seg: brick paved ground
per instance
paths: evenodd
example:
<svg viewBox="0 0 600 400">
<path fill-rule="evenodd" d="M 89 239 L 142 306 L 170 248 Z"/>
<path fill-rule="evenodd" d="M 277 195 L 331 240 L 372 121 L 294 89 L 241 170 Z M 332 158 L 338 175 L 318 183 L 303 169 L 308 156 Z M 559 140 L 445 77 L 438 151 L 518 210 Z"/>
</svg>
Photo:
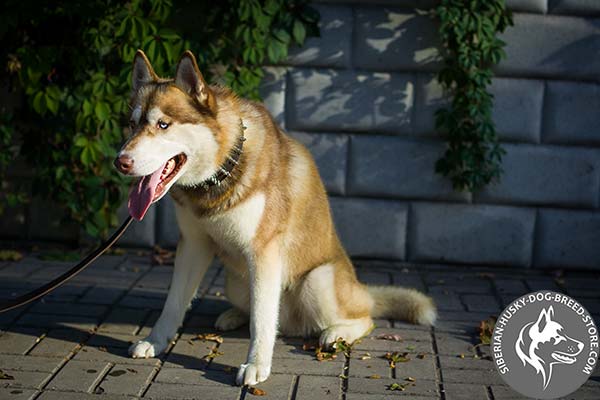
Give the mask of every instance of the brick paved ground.
<svg viewBox="0 0 600 400">
<path fill-rule="evenodd" d="M 166 353 L 155 359 L 135 360 L 125 356 L 130 343 L 145 336 L 156 319 L 167 292 L 172 266 L 152 265 L 148 255 L 105 256 L 70 283 L 35 304 L 0 316 L 0 369 L 14 380 L 0 380 L 0 399 L 82 399 L 98 396 L 103 399 L 156 398 L 250 399 L 256 396 L 232 384 L 236 367 L 244 360 L 249 342 L 247 328 L 223 334 L 224 342 L 215 350 L 217 356 L 207 362 L 203 358 L 211 352 L 212 343 L 192 340 L 197 334 L 211 332 L 216 315 L 228 307 L 223 295 L 223 271 L 216 266 L 210 270 L 181 331 Z M 567 272 L 558 278 L 537 271 L 439 266 L 417 266 L 377 262 L 356 262 L 361 281 L 382 284 L 399 284 L 425 290 L 437 300 L 441 318 L 434 330 L 394 321 L 378 321 L 375 331 L 352 349 L 348 358 L 341 354 L 335 361 L 318 362 L 312 353 L 302 350 L 303 340 L 280 338 L 276 344 L 272 377 L 258 387 L 266 391 L 266 399 L 318 399 L 377 400 L 404 396 L 435 399 L 510 399 L 520 397 L 504 385 L 487 356 L 487 348 L 472 346 L 478 343 L 477 328 L 479 321 L 500 312 L 503 306 L 520 294 L 543 288 L 564 291 L 580 300 L 600 321 L 599 274 Z M 17 263 L 0 263 L 0 298 L 7 298 L 37 286 L 67 268 L 70 263 L 40 261 L 31 254 Z M 569 398 L 600 399 L 600 375 L 597 371 L 587 384 Z M 391 369 L 383 356 L 388 351 L 408 352 L 410 360 Z M 392 391 L 387 388 L 394 382 L 407 383 L 409 377 L 417 380 L 404 391 Z M 398 333 L 403 340 L 399 342 L 374 339 L 381 333 Z"/>
</svg>

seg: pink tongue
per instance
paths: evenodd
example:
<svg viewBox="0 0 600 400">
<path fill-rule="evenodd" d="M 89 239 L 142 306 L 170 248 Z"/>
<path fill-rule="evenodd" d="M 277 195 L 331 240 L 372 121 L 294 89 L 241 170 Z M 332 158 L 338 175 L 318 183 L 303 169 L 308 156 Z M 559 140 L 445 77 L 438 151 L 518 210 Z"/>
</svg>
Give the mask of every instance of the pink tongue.
<svg viewBox="0 0 600 400">
<path fill-rule="evenodd" d="M 141 221 L 151 204 L 161 177 L 162 172 L 166 165 L 166 163 L 150 175 L 147 175 L 141 178 L 137 184 L 132 185 L 129 196 L 128 207 L 131 216 L 137 220 Z"/>
</svg>

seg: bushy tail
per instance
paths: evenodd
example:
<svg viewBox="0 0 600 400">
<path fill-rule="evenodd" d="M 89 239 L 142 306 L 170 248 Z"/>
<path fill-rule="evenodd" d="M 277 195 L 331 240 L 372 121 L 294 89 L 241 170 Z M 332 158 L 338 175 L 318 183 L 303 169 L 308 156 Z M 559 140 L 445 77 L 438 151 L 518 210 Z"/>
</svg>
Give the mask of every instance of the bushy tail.
<svg viewBox="0 0 600 400">
<path fill-rule="evenodd" d="M 368 291 L 374 301 L 374 305 L 371 313 L 373 318 L 386 318 L 402 320 L 422 325 L 434 325 L 437 315 L 436 307 L 432 299 L 424 294 L 414 289 L 390 286 L 367 286 Z"/>
</svg>

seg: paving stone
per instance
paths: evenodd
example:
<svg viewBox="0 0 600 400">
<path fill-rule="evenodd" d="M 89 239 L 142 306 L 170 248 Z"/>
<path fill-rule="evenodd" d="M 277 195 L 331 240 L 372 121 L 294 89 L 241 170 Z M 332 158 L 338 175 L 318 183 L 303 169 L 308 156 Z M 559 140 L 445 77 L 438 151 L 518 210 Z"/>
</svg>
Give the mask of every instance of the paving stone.
<svg viewBox="0 0 600 400">
<path fill-rule="evenodd" d="M 491 386 L 492 394 L 493 392 L 494 399 L 504 400 L 508 400 L 508 399 L 512 400 L 529 399 L 529 397 L 526 397 L 513 390 L 513 389 L 507 386 Z"/>
<path fill-rule="evenodd" d="M 287 358 L 277 358 L 273 359 L 272 372 L 285 374 L 294 371 L 294 373 L 301 375 L 338 376 L 344 372 L 342 360 L 342 355 L 337 356 L 341 361 L 326 361 L 320 362 L 315 360 L 311 360 Z"/>
<path fill-rule="evenodd" d="M 557 205 L 567 207 L 581 207 L 592 208 L 597 206 L 600 187 L 600 151 L 590 149 L 568 148 L 553 146 L 511 145 L 507 144 L 503 146 L 507 152 L 502 161 L 504 173 L 500 182 L 496 184 L 488 186 L 474 197 L 479 202 L 507 203 L 513 204 Z"/>
<path fill-rule="evenodd" d="M 392 378 L 392 370 L 389 365 L 388 361 L 383 357 L 387 352 L 375 351 L 368 352 L 364 351 L 353 351 L 351 354 L 349 369 L 345 375 L 349 376 L 351 380 L 353 377 L 365 378 L 376 375 L 385 378 Z M 367 359 L 364 357 L 371 357 Z"/>
<path fill-rule="evenodd" d="M 122 307 L 135 308 L 147 310 L 160 310 L 164 307 L 165 299 L 161 298 L 143 297 L 139 296 L 127 295 L 119 301 L 118 305 Z"/>
<path fill-rule="evenodd" d="M 112 365 L 106 362 L 86 362 L 71 360 L 60 371 L 47 386 L 46 389 L 65 391 L 71 391 L 88 392 L 94 389 Z"/>
<path fill-rule="evenodd" d="M 487 389 L 485 385 L 478 385 L 458 383 L 444 383 L 444 387 L 445 399 L 450 400 L 460 400 L 483 399 L 487 399 Z"/>
<path fill-rule="evenodd" d="M 319 26 L 320 32 L 320 37 L 309 37 L 302 46 L 293 46 L 289 51 L 289 55 L 285 62 L 286 64 L 308 66 L 331 67 L 346 67 L 350 65 L 350 58 L 352 42 L 352 23 L 353 15 L 351 7 L 339 5 L 315 4 L 314 8 L 319 12 L 320 16 Z"/>
<path fill-rule="evenodd" d="M 35 398 L 38 392 L 32 389 L 10 388 L 0 388 L 0 398 L 4 399 L 17 400 L 30 400 Z"/>
<path fill-rule="evenodd" d="M 89 335 L 86 331 L 82 331 L 74 329 L 55 329 L 49 331 L 45 337 L 33 348 L 29 354 L 37 356 L 57 356 L 64 357 L 77 348 Z"/>
<path fill-rule="evenodd" d="M 405 204 L 397 202 L 359 198 L 352 198 L 330 197 L 330 203 L 337 231 L 346 250 L 352 256 L 403 259 L 405 255 L 405 248 L 407 208 Z"/>
<path fill-rule="evenodd" d="M 494 279 L 494 285 L 499 293 L 520 295 L 529 292 L 523 281 L 519 279 Z"/>
<path fill-rule="evenodd" d="M 474 336 L 460 335 L 453 334 L 453 335 L 444 334 L 436 334 L 436 342 L 437 350 L 440 355 L 447 355 L 455 357 L 463 354 L 467 357 L 475 355 L 476 351 L 474 347 L 478 342 Z"/>
<path fill-rule="evenodd" d="M 436 141 L 416 141 L 400 137 L 380 136 L 356 136 L 352 137 L 350 144 L 348 179 L 348 194 L 358 196 L 404 198 L 422 198 L 427 199 L 465 201 L 469 196 L 453 190 L 451 182 L 435 172 L 434 166 L 436 161 L 444 154 L 446 144 Z M 401 182 L 401 184 L 390 184 L 394 182 Z"/>
<path fill-rule="evenodd" d="M 52 391 L 44 391 L 37 399 L 46 400 L 83 400 L 81 399 L 89 400 L 101 398 L 103 400 L 129 400 L 133 398 L 129 396 L 103 394 L 100 396 L 96 394 L 85 393 L 77 392 L 72 392 Z"/>
<path fill-rule="evenodd" d="M 465 309 L 465 307 L 461 301 L 460 297 L 455 293 L 437 291 L 429 294 L 434 299 L 436 306 L 438 310 L 445 310 L 460 311 Z"/>
<path fill-rule="evenodd" d="M 2 387 L 11 389 L 28 388 L 39 389 L 51 378 L 51 373 L 45 372 L 21 371 L 14 371 L 9 368 L 3 368 L 2 371 L 7 374 L 15 378 L 11 380 L 2 380 Z"/>
<path fill-rule="evenodd" d="M 86 316 L 91 317 L 99 317 L 103 315 L 107 312 L 108 308 L 101 305 L 86 305 L 80 304 L 58 303 L 38 303 L 29 309 L 29 312 L 34 313 L 62 315 Z"/>
<path fill-rule="evenodd" d="M 131 364 L 135 369 L 135 366 L 151 366 L 158 365 L 160 362 L 159 358 L 138 359 L 131 358 L 127 352 L 127 348 L 119 347 L 102 347 L 104 346 L 97 347 L 85 346 L 77 352 L 73 359 L 80 361 L 105 361 L 117 364 Z"/>
<path fill-rule="evenodd" d="M 25 313 L 14 323 L 21 326 L 45 328 L 69 328 L 87 331 L 95 328 L 99 322 L 99 318 L 93 318 L 84 316 L 72 315 L 46 314 Z"/>
<path fill-rule="evenodd" d="M 381 70 L 411 70 L 415 69 L 429 71 L 439 69 L 441 65 L 441 57 L 438 51 L 441 47 L 435 21 L 427 15 L 419 15 L 404 9 L 377 7 L 356 7 L 355 12 L 356 17 L 354 38 L 353 65 L 359 68 Z"/>
<path fill-rule="evenodd" d="M 584 211 L 549 209 L 540 209 L 538 217 L 538 222 L 536 230 L 536 241 L 534 263 L 535 267 L 572 268 L 580 267 L 587 268 L 596 268 L 600 259 L 600 248 L 597 244 L 598 234 L 600 230 L 600 212 L 594 211 Z"/>
<path fill-rule="evenodd" d="M 420 396 L 437 397 L 438 389 L 436 382 L 432 380 L 420 379 L 417 376 L 417 380 L 414 385 L 408 385 L 404 391 L 386 389 L 392 384 L 398 382 L 398 380 L 386 378 L 378 379 L 358 378 L 348 379 L 348 393 L 363 393 L 367 394 L 374 393 L 380 393 L 389 396 Z"/>
<path fill-rule="evenodd" d="M 357 274 L 360 281 L 366 284 L 371 285 L 391 285 L 391 278 L 389 273 L 383 272 L 372 272 L 358 271 Z"/>
<path fill-rule="evenodd" d="M 295 379 L 295 375 L 286 375 L 272 374 L 266 381 L 254 386 L 259 389 L 264 390 L 269 398 L 278 399 L 287 399 L 291 398 L 291 394 L 294 388 Z M 246 398 L 251 398 L 251 396 L 246 395 Z"/>
<path fill-rule="evenodd" d="M 14 327 L 6 331 L 0 331 L 0 353 L 11 354 L 23 354 L 33 347 L 38 341 L 40 337 L 44 334 L 44 330 L 40 329 L 25 328 L 19 327 Z"/>
<path fill-rule="evenodd" d="M 498 302 L 494 296 L 482 295 L 461 295 L 462 299 L 466 306 L 468 311 L 475 312 L 501 312 L 500 306 Z"/>
<path fill-rule="evenodd" d="M 378 132 L 397 134 L 411 131 L 414 84 L 414 75 L 409 73 L 356 73 L 352 71 L 340 70 L 310 69 L 291 69 L 289 83 L 291 87 L 288 93 L 287 118 L 288 129 L 306 131 L 355 132 L 359 131 Z"/>
<path fill-rule="evenodd" d="M 485 385 L 498 385 L 503 384 L 503 381 L 499 374 L 484 370 L 470 370 L 448 369 L 443 371 L 443 379 L 445 383 L 466 383 L 473 384 L 473 383 Z"/>
<path fill-rule="evenodd" d="M 0 356 L 0 366 L 5 367 L 10 366 L 11 370 L 18 371 L 46 372 L 51 373 L 55 372 L 65 361 L 63 357 L 45 357 L 35 356 L 9 355 L 4 354 Z"/>
<path fill-rule="evenodd" d="M 145 337 L 141 335 L 132 335 L 115 333 L 105 332 L 94 334 L 86 343 L 87 346 L 98 347 L 105 347 L 128 348 L 132 344 Z"/>
<path fill-rule="evenodd" d="M 459 205 L 424 203 L 418 203 L 411 206 L 409 233 L 409 258 L 414 261 L 437 262 L 478 263 L 523 266 L 527 266 L 531 264 L 532 242 L 535 214 L 535 209 L 477 205 Z"/>
<path fill-rule="evenodd" d="M 153 383 L 143 398 L 158 399 L 196 399 L 200 398 L 217 399 L 228 399 L 235 400 L 240 397 L 241 388 L 233 386 L 220 385 L 218 386 L 204 386 L 177 384 Z"/>
<path fill-rule="evenodd" d="M 428 334 L 426 335 L 422 335 L 422 339 L 412 340 L 404 340 L 399 342 L 369 338 L 365 338 L 353 346 L 353 350 L 360 352 L 383 351 L 385 352 L 390 351 L 394 351 L 414 353 L 431 353 L 433 352 L 431 339 Z"/>
<path fill-rule="evenodd" d="M 600 66 L 600 57 L 589 57 L 599 45 L 600 37 L 599 33 L 600 27 L 594 19 L 528 14 L 514 14 L 514 27 L 510 27 L 499 37 L 508 44 L 505 48 L 507 57 L 500 62 L 497 71 L 503 75 L 510 75 L 544 77 L 556 77 L 562 79 L 586 79 L 595 80 Z"/>
<path fill-rule="evenodd" d="M 325 399 L 328 400 L 338 399 L 341 391 L 341 382 L 339 378 L 329 377 L 320 377 L 304 375 L 298 377 L 298 384 L 296 394 L 296 399 L 317 400 Z"/>
<path fill-rule="evenodd" d="M 110 305 L 114 304 L 126 291 L 125 289 L 116 288 L 100 287 L 93 287 L 87 292 L 83 296 L 78 302 L 83 303 Z"/>
<path fill-rule="evenodd" d="M 181 369 L 183 368 L 162 368 L 154 379 L 155 382 L 159 383 L 182 384 L 186 384 L 208 386 L 221 386 L 233 385 L 235 382 L 235 371 L 211 370 Z"/>
<path fill-rule="evenodd" d="M 321 178 L 329 194 L 341 195 L 345 194 L 346 178 L 347 161 L 349 142 L 349 136 L 330 133 L 317 134 L 313 133 L 290 132 L 290 136 L 298 140 L 308 148 L 316 163 Z"/>
<path fill-rule="evenodd" d="M 155 368 L 147 366 L 140 366 L 132 367 L 128 365 L 116 364 L 108 373 L 101 382 L 98 387 L 103 389 L 103 393 L 112 394 L 116 394 L 140 396 L 144 390 L 149 384 L 151 379 L 155 372 Z"/>
<path fill-rule="evenodd" d="M 100 332 L 107 332 L 127 334 L 135 334 L 148 314 L 148 310 L 125 308 L 114 308 L 97 330 Z"/>
<path fill-rule="evenodd" d="M 463 358 L 456 355 L 450 356 L 441 355 L 438 357 L 442 371 L 449 369 L 479 370 L 483 371 L 487 371 L 491 373 L 495 373 L 496 369 L 491 359 L 487 359 L 477 356 L 477 358 L 470 354 L 465 354 L 465 357 Z"/>
<path fill-rule="evenodd" d="M 168 368 L 204 369 L 208 366 L 208 361 L 204 359 L 207 355 L 211 353 L 211 349 L 215 347 L 217 343 L 210 341 L 203 342 L 199 340 L 190 340 L 196 337 L 195 335 L 183 334 L 178 340 L 166 359 L 164 366 Z"/>
<path fill-rule="evenodd" d="M 457 321 L 443 320 L 439 319 L 435 325 L 435 330 L 436 334 L 439 333 L 465 334 L 469 336 L 474 335 L 478 333 L 477 325 L 470 321 Z"/>
<path fill-rule="evenodd" d="M 406 273 L 392 273 L 392 281 L 393 285 L 396 285 L 404 287 L 413 288 L 422 292 L 426 291 L 425 287 L 422 280 L 420 276 L 416 274 Z"/>
<path fill-rule="evenodd" d="M 438 314 L 439 320 L 456 321 L 461 321 L 472 322 L 478 325 L 481 320 L 489 317 L 489 313 L 485 312 L 466 312 L 444 311 L 440 311 Z"/>
</svg>

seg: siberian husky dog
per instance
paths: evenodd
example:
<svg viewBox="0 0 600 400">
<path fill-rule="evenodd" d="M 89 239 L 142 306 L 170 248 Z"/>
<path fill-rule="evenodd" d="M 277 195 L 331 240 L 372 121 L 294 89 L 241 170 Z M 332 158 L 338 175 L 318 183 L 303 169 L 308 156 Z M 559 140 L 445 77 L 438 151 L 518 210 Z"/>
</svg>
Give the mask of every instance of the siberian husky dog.
<svg viewBox="0 0 600 400">
<path fill-rule="evenodd" d="M 236 383 L 251 385 L 266 380 L 270 373 L 276 333 L 292 336 L 318 335 L 322 346 L 330 345 L 340 337 L 351 343 L 368 332 L 372 326 L 372 318 L 394 318 L 431 326 L 436 318 L 436 309 L 431 299 L 418 291 L 406 288 L 365 286 L 358 281 L 352 265 L 336 234 L 325 190 L 312 157 L 305 147 L 287 135 L 279 128 L 263 105 L 239 98 L 227 88 L 207 85 L 191 52 L 185 52 L 178 64 L 175 79 L 159 79 L 143 52 L 137 51 L 133 67 L 131 106 L 131 135 L 118 154 L 114 165 L 125 175 L 141 177 L 132 188 L 129 198 L 129 212 L 135 218 L 141 221 L 151 204 L 158 201 L 169 191 L 173 199 L 180 232 L 173 276 L 166 303 L 159 318 L 148 337 L 132 345 L 128 352 L 134 357 L 154 357 L 163 351 L 176 333 L 210 263 L 216 255 L 226 267 L 226 296 L 234 307 L 218 316 L 216 328 L 229 331 L 249 322 L 251 339 L 246 361 L 238 370 Z"/>
</svg>

